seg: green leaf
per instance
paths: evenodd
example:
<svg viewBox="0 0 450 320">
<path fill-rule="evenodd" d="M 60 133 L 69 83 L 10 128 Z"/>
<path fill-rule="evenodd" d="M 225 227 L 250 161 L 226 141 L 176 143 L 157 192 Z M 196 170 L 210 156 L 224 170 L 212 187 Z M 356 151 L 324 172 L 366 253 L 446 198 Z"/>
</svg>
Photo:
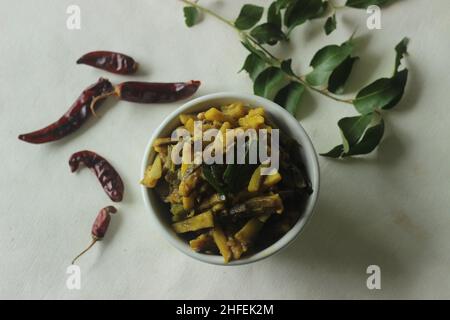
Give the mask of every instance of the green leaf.
<svg viewBox="0 0 450 320">
<path fill-rule="evenodd" d="M 344 4 L 348 7 L 358 8 L 361 9 L 365 9 L 370 6 L 372 5 L 376 5 L 381 6 L 385 4 L 391 0 L 347 0 L 346 4 Z"/>
<path fill-rule="evenodd" d="M 394 74 L 398 72 L 398 70 L 401 64 L 401 60 L 405 57 L 404 56 L 408 54 L 407 49 L 409 42 L 409 38 L 405 37 L 395 48 L 396 53 L 395 64 Z"/>
<path fill-rule="evenodd" d="M 326 21 L 325 26 L 324 24 L 324 28 L 326 35 L 327 35 L 331 34 L 335 29 L 336 31 L 337 25 L 336 16 L 334 13 L 333 15 L 329 17 Z"/>
<path fill-rule="evenodd" d="M 236 194 L 244 188 L 248 183 L 253 173 L 257 166 L 258 165 L 245 163 L 246 164 L 228 164 L 223 176 L 224 181 L 226 184 L 226 189 L 228 193 Z"/>
<path fill-rule="evenodd" d="M 308 20 L 314 17 L 322 11 L 322 0 L 294 0 L 296 1 L 291 1 L 287 7 L 284 17 L 284 22 L 287 28 L 288 27 L 290 31 L 297 26 L 302 24 Z"/>
<path fill-rule="evenodd" d="M 184 12 L 185 22 L 188 27 L 191 27 L 195 25 L 198 20 L 199 14 L 199 10 L 194 7 L 190 6 L 186 6 L 183 10 Z"/>
<path fill-rule="evenodd" d="M 341 119 L 338 123 L 339 128 L 340 128 L 343 139 L 344 152 L 346 153 L 355 145 L 356 145 L 363 135 L 373 118 L 373 114 L 363 115 L 354 117 L 350 117 Z"/>
<path fill-rule="evenodd" d="M 273 45 L 277 43 L 279 41 L 285 39 L 285 35 L 284 34 L 279 27 L 273 24 L 269 23 L 265 23 L 258 26 L 251 30 L 250 35 L 256 39 L 260 44 L 266 44 Z"/>
<path fill-rule="evenodd" d="M 251 79 L 252 79 L 254 82 L 257 77 L 266 67 L 266 62 L 263 61 L 259 56 L 254 53 L 250 53 L 247 57 L 245 61 L 244 65 L 241 70 L 242 71 L 243 70 L 247 71 Z"/>
<path fill-rule="evenodd" d="M 322 156 L 330 158 L 339 158 L 343 155 L 344 151 L 344 146 L 342 145 L 338 145 L 327 153 L 319 154 Z"/>
<path fill-rule="evenodd" d="M 291 3 L 295 1 L 296 0 L 276 0 L 276 5 L 279 11 L 280 10 L 287 8 L 287 6 Z"/>
<path fill-rule="evenodd" d="M 269 67 L 258 75 L 258 76 L 254 82 L 254 94 L 267 98 L 271 100 L 275 97 L 276 93 L 285 85 L 286 81 L 286 77 L 284 73 L 281 69 L 274 67 Z"/>
<path fill-rule="evenodd" d="M 309 19 L 318 19 L 323 18 L 326 13 L 327 13 L 328 9 L 329 5 L 330 6 L 328 1 L 324 1 L 323 3 L 322 1 L 321 9 L 313 16 Z"/>
<path fill-rule="evenodd" d="M 221 175 L 219 169 L 219 165 L 208 165 L 204 164 L 202 167 L 202 173 L 206 181 L 220 194 L 224 195 L 226 192 L 226 188 L 223 183 L 222 179 L 220 179 Z"/>
<path fill-rule="evenodd" d="M 351 54 L 353 50 L 353 44 L 350 42 L 345 42 L 340 46 L 334 45 L 330 45 L 323 48 L 316 53 L 312 60 L 310 64 L 314 69 L 313 71 L 306 76 L 306 80 L 313 86 L 318 86 L 327 85 L 330 77 L 334 70 L 344 62 Z"/>
<path fill-rule="evenodd" d="M 268 10 L 268 12 L 267 21 L 272 24 L 276 26 L 281 30 L 282 22 L 281 12 L 280 11 L 277 6 L 277 2 L 273 2 L 270 6 Z"/>
<path fill-rule="evenodd" d="M 384 134 L 385 125 L 384 124 L 384 120 L 380 118 L 379 123 L 369 128 L 365 133 L 361 141 L 354 146 L 350 148 L 349 152 L 346 153 L 342 156 L 345 157 L 359 155 L 363 155 L 371 153 L 378 146 L 382 139 Z"/>
<path fill-rule="evenodd" d="M 400 101 L 404 93 L 405 86 L 407 82 L 408 70 L 406 69 L 399 72 L 391 78 L 385 78 L 379 79 L 362 89 L 357 95 L 354 101 L 355 108 L 362 114 L 367 114 L 379 109 L 391 109 Z"/>
<path fill-rule="evenodd" d="M 408 73 L 409 73 L 407 69 L 404 70 L 399 72 L 392 78 L 391 79 L 392 84 L 396 89 L 398 94 L 397 94 L 395 98 L 391 100 L 391 102 L 381 108 L 387 110 L 391 109 L 397 105 L 403 96 L 408 77 Z"/>
<path fill-rule="evenodd" d="M 402 98 L 407 81 L 408 75 L 408 70 L 406 69 L 398 71 L 402 59 L 407 52 L 407 46 L 409 42 L 409 38 L 404 38 L 395 48 L 396 52 L 395 65 L 395 69 L 393 77 L 389 78 L 383 78 L 379 79 L 362 89 L 357 95 L 354 101 L 355 108 L 362 114 L 370 113 L 377 109 L 390 109 L 397 105 L 397 104 Z"/>
<path fill-rule="evenodd" d="M 282 71 L 286 73 L 286 74 L 290 76 L 294 76 L 295 75 L 293 71 L 292 70 L 291 63 L 292 65 L 292 59 L 290 59 L 282 61 L 280 67 Z"/>
<path fill-rule="evenodd" d="M 381 117 L 381 115 L 371 114 L 358 117 L 346 118 L 340 120 L 339 123 L 344 143 L 335 147 L 329 152 L 325 154 L 320 154 L 323 156 L 333 158 L 341 158 L 358 155 L 362 155 L 370 153 L 379 145 L 384 134 L 384 121 Z M 376 116 L 377 120 L 375 124 L 371 124 L 371 123 Z"/>
<path fill-rule="evenodd" d="M 256 48 L 246 40 L 245 40 L 241 42 L 244 47 L 250 52 L 255 54 L 268 64 L 273 64 L 278 62 L 276 61 L 261 50 Z"/>
<path fill-rule="evenodd" d="M 344 94 L 344 88 L 345 84 L 349 77 L 353 67 L 354 62 L 360 58 L 356 57 L 351 57 L 349 56 L 333 71 L 329 79 L 328 84 L 328 90 L 333 93 L 338 94 Z"/>
<path fill-rule="evenodd" d="M 236 160 L 235 163 L 228 164 L 223 174 L 223 180 L 226 185 L 227 192 L 235 194 L 241 191 L 248 183 L 254 171 L 258 166 L 258 164 L 250 164 L 249 155 L 250 149 L 255 142 L 257 146 L 257 140 L 250 141 L 252 142 L 246 141 L 245 160 L 245 164 L 238 164 Z"/>
<path fill-rule="evenodd" d="M 297 82 L 291 82 L 286 86 L 279 91 L 274 100 L 278 104 L 285 108 L 288 112 L 295 116 L 296 113 L 301 101 L 301 99 L 306 88 L 301 84 Z"/>
<path fill-rule="evenodd" d="M 235 26 L 240 30 L 246 30 L 252 28 L 261 18 L 263 14 L 264 10 L 264 8 L 262 7 L 249 4 L 245 4 L 242 8 L 238 17 L 235 22 Z"/>
</svg>

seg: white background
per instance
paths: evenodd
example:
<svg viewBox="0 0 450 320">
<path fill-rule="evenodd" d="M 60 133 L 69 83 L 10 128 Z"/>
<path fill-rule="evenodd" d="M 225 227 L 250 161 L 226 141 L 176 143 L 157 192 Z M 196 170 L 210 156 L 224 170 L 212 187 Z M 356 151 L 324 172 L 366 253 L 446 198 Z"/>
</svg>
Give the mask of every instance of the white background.
<svg viewBox="0 0 450 320">
<path fill-rule="evenodd" d="M 299 239 L 282 253 L 253 265 L 231 268 L 206 265 L 181 254 L 164 241 L 144 209 L 139 186 L 140 166 L 144 149 L 155 127 L 180 104 L 160 105 L 137 105 L 129 103 L 105 103 L 99 119 L 91 121 L 74 135 L 53 144 L 33 145 L 19 141 L 16 135 L 42 127 L 62 115 L 85 87 L 103 75 L 116 82 L 133 78 L 113 75 L 74 63 L 80 56 L 89 51 L 103 49 L 128 53 L 140 61 L 142 70 L 135 79 L 151 81 L 178 81 L 196 79 L 204 81 L 196 96 L 222 91 L 252 92 L 251 82 L 244 73 L 238 74 L 246 53 L 233 30 L 210 17 L 191 29 L 184 27 L 181 2 L 173 0 L 95 1 L 79 0 L 1 1 L 0 24 L 0 133 L 1 137 L 0 222 L 0 298 L 165 298 L 240 298 L 244 299 L 283 298 L 450 298 L 450 173 L 449 58 L 450 0 L 402 0 L 382 11 L 382 30 L 370 31 L 365 26 L 367 15 L 364 10 L 345 9 L 338 13 L 338 31 L 326 38 L 322 33 L 323 20 L 301 26 L 292 34 L 292 41 L 276 54 L 286 57 L 292 55 L 296 71 L 305 75 L 312 55 L 324 45 L 344 42 L 357 27 L 360 58 L 348 86 L 353 90 L 393 71 L 394 46 L 405 36 L 411 37 L 409 67 L 411 72 L 406 94 L 400 105 L 386 116 L 387 132 L 382 146 L 371 157 L 342 161 L 321 160 L 322 187 L 317 211 Z M 111 203 L 88 169 L 71 175 L 67 161 L 71 154 L 82 149 L 92 149 L 108 158 L 122 175 L 126 186 L 126 194 L 106 238 L 81 259 L 82 288 L 79 292 L 66 289 L 66 268 L 75 254 L 89 243 L 91 224 L 99 209 Z M 339 143 L 338 119 L 355 114 L 354 108 L 308 93 L 298 117 L 320 153 Z M 201 0 L 203 4 L 233 19 L 245 1 Z M 382 290 L 369 291 L 366 287 L 366 267 L 372 264 L 380 265 L 382 273 Z M 81 7 L 82 29 L 73 31 L 66 29 L 66 9 L 72 3 Z M 256 5 L 270 2 L 252 0 Z"/>
</svg>

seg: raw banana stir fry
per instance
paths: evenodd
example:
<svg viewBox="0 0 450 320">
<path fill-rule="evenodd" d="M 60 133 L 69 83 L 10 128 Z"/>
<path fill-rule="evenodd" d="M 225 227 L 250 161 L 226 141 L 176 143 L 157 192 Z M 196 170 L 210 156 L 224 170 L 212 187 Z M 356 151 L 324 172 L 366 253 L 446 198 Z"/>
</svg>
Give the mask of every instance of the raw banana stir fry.
<svg viewBox="0 0 450 320">
<path fill-rule="evenodd" d="M 278 148 L 279 166 L 268 175 L 261 174 L 271 164 L 266 161 L 250 161 L 249 151 L 259 136 L 245 138 L 246 152 L 244 156 L 245 161 L 228 161 L 227 154 L 231 153 L 235 157 L 236 145 L 232 133 L 251 129 L 258 134 L 262 129 L 270 136 L 276 127 L 267 116 L 263 108 L 253 108 L 238 102 L 229 105 L 214 107 L 197 114 L 183 114 L 179 116 L 180 126 L 174 131 L 181 130 L 188 133 L 184 140 L 191 147 L 199 137 L 195 130 L 195 124 L 202 124 L 201 145 L 202 152 L 216 143 L 213 154 L 217 156 L 217 143 L 219 143 L 222 161 L 210 164 L 194 161 L 194 148 L 184 148 L 176 150 L 179 141 L 170 137 L 157 138 L 153 144 L 156 155 L 152 164 L 148 166 L 141 184 L 156 191 L 161 199 L 168 205 L 168 219 L 172 225 L 173 230 L 187 241 L 193 250 L 207 254 L 221 254 L 226 263 L 255 253 L 271 245 L 289 231 L 299 218 L 306 199 L 312 192 L 311 185 L 304 168 L 300 155 L 301 146 L 294 140 L 280 132 Z M 218 134 L 208 141 L 202 137 L 208 129 L 215 129 Z M 181 154 L 179 165 L 174 159 L 173 154 Z M 275 152 L 268 146 L 269 154 Z"/>
</svg>

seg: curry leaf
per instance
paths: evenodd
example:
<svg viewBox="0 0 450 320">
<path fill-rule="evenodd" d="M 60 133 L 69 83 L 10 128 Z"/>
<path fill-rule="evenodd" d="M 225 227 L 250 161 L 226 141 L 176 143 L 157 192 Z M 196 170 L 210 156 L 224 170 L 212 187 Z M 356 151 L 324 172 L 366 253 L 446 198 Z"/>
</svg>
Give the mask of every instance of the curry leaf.
<svg viewBox="0 0 450 320">
<path fill-rule="evenodd" d="M 401 63 L 401 59 L 402 60 L 404 56 L 408 54 L 407 49 L 409 42 L 409 38 L 405 37 L 395 48 L 396 53 L 395 64 L 394 74 L 397 73 Z"/>
<path fill-rule="evenodd" d="M 257 77 L 266 67 L 266 62 L 263 61 L 259 56 L 254 53 L 250 53 L 247 57 L 245 61 L 244 65 L 241 70 L 242 71 L 243 70 L 247 71 L 251 79 L 254 81 Z"/>
<path fill-rule="evenodd" d="M 246 40 L 245 40 L 241 42 L 244 47 L 250 52 L 255 54 L 268 64 L 275 64 L 276 62 L 276 61 L 261 50 L 256 48 Z"/>
<path fill-rule="evenodd" d="M 344 146 L 342 145 L 338 145 L 327 153 L 326 153 L 321 154 L 321 156 L 332 158 L 339 158 L 343 155 L 344 151 Z"/>
<path fill-rule="evenodd" d="M 314 15 L 309 19 L 318 19 L 323 18 L 325 13 L 327 13 L 327 11 L 330 5 L 328 1 L 323 1 L 325 2 L 322 2 L 321 8 L 317 11 L 315 15 Z"/>
<path fill-rule="evenodd" d="M 290 31 L 297 26 L 302 24 L 308 20 L 314 17 L 322 11 L 322 0 L 297 0 L 289 2 L 284 17 L 284 22 L 286 26 Z"/>
<path fill-rule="evenodd" d="M 291 65 L 292 63 L 292 59 L 290 59 L 282 61 L 280 67 L 282 71 L 286 73 L 286 74 L 290 76 L 294 76 L 294 71 L 293 73 Z"/>
<path fill-rule="evenodd" d="M 301 84 L 297 82 L 291 82 L 286 86 L 279 91 L 274 100 L 277 103 L 286 109 L 290 113 L 295 116 L 296 113 L 301 101 L 301 99 L 306 88 Z"/>
<path fill-rule="evenodd" d="M 295 1 L 293 0 L 276 0 L 276 5 L 278 10 L 281 10 L 287 8 L 287 6 L 291 3 Z"/>
<path fill-rule="evenodd" d="M 369 154 L 379 145 L 384 134 L 384 121 L 381 117 L 381 115 L 370 114 L 356 117 L 340 119 L 339 124 L 343 139 L 343 144 L 337 146 L 327 153 L 321 155 L 323 156 L 333 158 L 343 158 L 351 156 Z M 375 124 L 370 124 L 376 116 L 377 118 Z"/>
<path fill-rule="evenodd" d="M 395 48 L 396 52 L 394 76 L 390 78 L 383 78 L 379 79 L 362 89 L 357 95 L 353 103 L 356 109 L 362 114 L 370 113 L 377 109 L 391 109 L 400 101 L 403 96 L 408 76 L 408 70 L 406 69 L 398 71 L 402 59 L 407 52 L 407 47 L 409 40 L 408 38 L 404 38 Z"/>
<path fill-rule="evenodd" d="M 258 76 L 254 82 L 254 92 L 255 94 L 269 99 L 273 99 L 278 91 L 285 85 L 286 81 L 286 77 L 284 73 L 281 69 L 274 67 L 269 67 L 258 75 Z"/>
<path fill-rule="evenodd" d="M 362 114 L 367 114 L 379 109 L 392 109 L 400 100 L 402 98 L 407 81 L 408 74 L 408 70 L 406 69 L 399 72 L 391 78 L 385 78 L 379 79 L 362 89 L 357 95 L 354 101 L 355 108 Z"/>
<path fill-rule="evenodd" d="M 238 17 L 235 22 L 235 26 L 240 30 L 246 30 L 252 28 L 261 18 L 263 14 L 264 8 L 262 7 L 249 4 L 245 4 L 242 8 Z"/>
<path fill-rule="evenodd" d="M 273 2 L 270 6 L 268 10 L 268 12 L 267 21 L 272 24 L 276 26 L 280 29 L 281 29 L 282 24 L 282 20 L 281 13 L 278 7 L 277 6 L 277 2 Z"/>
<path fill-rule="evenodd" d="M 240 192 L 248 183 L 254 171 L 259 165 L 250 163 L 249 156 L 250 149 L 255 146 L 257 147 L 257 140 L 246 141 L 245 160 L 245 164 L 238 164 L 235 158 L 234 162 L 227 165 L 225 170 L 223 173 L 223 180 L 226 186 L 226 191 L 233 194 Z"/>
<path fill-rule="evenodd" d="M 353 67 L 354 62 L 360 58 L 356 57 L 351 57 L 349 56 L 333 71 L 329 79 L 328 84 L 328 90 L 333 93 L 338 94 L 344 94 L 344 88 L 345 84 L 349 77 Z"/>
<path fill-rule="evenodd" d="M 324 28 L 326 35 L 332 34 L 331 33 L 335 30 L 336 30 L 337 25 L 336 16 L 334 13 L 333 15 L 329 17 L 326 21 L 325 26 L 324 24 Z"/>
<path fill-rule="evenodd" d="M 344 4 L 348 7 L 358 8 L 361 9 L 365 9 L 370 6 L 373 5 L 378 5 L 380 6 L 385 4 L 391 0 L 347 0 L 346 4 Z"/>
<path fill-rule="evenodd" d="M 228 164 L 226 169 L 223 175 L 224 182 L 226 183 L 226 191 L 229 193 L 235 194 L 242 190 L 248 183 L 253 173 L 257 166 L 257 165 L 245 163 L 246 164 L 237 164 Z"/>
<path fill-rule="evenodd" d="M 274 24 L 270 23 L 265 23 L 258 26 L 251 30 L 250 35 L 254 37 L 260 44 L 264 44 L 266 43 L 270 45 L 274 45 L 275 44 L 279 41 L 285 39 L 285 35 L 284 34 L 279 27 Z"/>
<path fill-rule="evenodd" d="M 191 27 L 195 25 L 198 20 L 199 14 L 199 10 L 194 7 L 190 6 L 187 6 L 183 8 L 186 26 Z"/>
<path fill-rule="evenodd" d="M 319 86 L 328 84 L 329 79 L 334 70 L 344 62 L 351 54 L 353 50 L 353 44 L 350 42 L 344 42 L 341 46 L 335 45 L 330 45 L 323 48 L 316 53 L 312 60 L 310 64 L 314 69 L 313 71 L 306 76 L 306 80 L 313 86 Z"/>
<path fill-rule="evenodd" d="M 218 165 L 214 164 L 212 165 L 208 165 L 204 164 L 202 167 L 202 172 L 203 176 L 208 183 L 220 194 L 224 195 L 226 193 L 226 189 L 224 184 L 222 180 L 220 179 L 220 175 L 218 172 Z"/>
<path fill-rule="evenodd" d="M 385 126 L 384 124 L 384 120 L 380 118 L 379 123 L 369 128 L 365 133 L 363 137 L 360 142 L 358 142 L 355 146 L 351 147 L 349 151 L 342 156 L 344 157 L 359 155 L 363 155 L 371 153 L 380 143 L 382 138 L 383 138 Z"/>
<path fill-rule="evenodd" d="M 338 123 L 339 128 L 340 128 L 343 139 L 344 152 L 346 153 L 349 152 L 350 148 L 357 144 L 363 135 L 373 118 L 373 114 L 364 115 L 353 117 L 345 118 L 341 119 Z"/>
</svg>

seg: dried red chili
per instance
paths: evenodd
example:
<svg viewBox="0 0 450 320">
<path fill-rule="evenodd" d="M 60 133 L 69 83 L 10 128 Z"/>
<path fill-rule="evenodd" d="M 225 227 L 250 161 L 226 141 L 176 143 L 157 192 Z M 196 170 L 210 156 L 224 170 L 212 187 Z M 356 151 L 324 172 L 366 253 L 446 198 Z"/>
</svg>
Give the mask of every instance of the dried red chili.
<svg viewBox="0 0 450 320">
<path fill-rule="evenodd" d="M 114 95 L 121 100 L 140 103 L 165 103 L 172 102 L 187 98 L 194 94 L 200 86 L 201 82 L 197 81 L 170 83 L 132 82 L 125 82 L 113 87 L 108 79 L 100 78 L 97 82 L 86 89 L 83 92 L 71 107 L 59 120 L 44 128 L 30 133 L 19 135 L 19 139 L 26 142 L 38 144 L 58 140 L 72 133 L 81 127 L 87 120 L 91 114 L 95 115 L 94 108 L 100 102 L 109 96 Z"/>
<path fill-rule="evenodd" d="M 104 190 L 113 202 L 119 202 L 122 200 L 124 192 L 124 184 L 119 174 L 107 160 L 94 152 L 85 150 L 73 154 L 68 161 L 72 172 L 76 171 L 81 163 L 82 163 L 93 171 L 101 184 Z"/>
<path fill-rule="evenodd" d="M 202 82 L 193 80 L 188 82 L 168 83 L 135 82 L 125 82 L 120 84 L 115 87 L 115 93 L 117 97 L 122 100 L 127 101 L 141 103 L 165 103 L 172 102 L 187 98 L 194 94 Z"/>
<path fill-rule="evenodd" d="M 107 51 L 94 51 L 86 54 L 77 60 L 77 64 L 84 64 L 100 69 L 114 73 L 119 74 L 130 74 L 135 73 L 138 67 L 138 63 L 131 57 L 124 54 L 115 52 Z"/>
<path fill-rule="evenodd" d="M 72 264 L 75 264 L 76 260 L 85 253 L 98 241 L 103 239 L 107 231 L 111 219 L 111 215 L 117 212 L 116 208 L 112 206 L 108 206 L 100 210 L 93 224 L 91 231 L 92 241 L 89 246 L 78 255 L 72 260 Z"/>
<path fill-rule="evenodd" d="M 93 112 L 93 107 L 111 93 L 114 89 L 109 80 L 102 78 L 100 78 L 96 83 L 85 89 L 67 112 L 57 121 L 42 129 L 30 133 L 19 135 L 19 139 L 26 142 L 38 144 L 58 140 L 72 133 L 81 127 L 87 120 Z"/>
</svg>

